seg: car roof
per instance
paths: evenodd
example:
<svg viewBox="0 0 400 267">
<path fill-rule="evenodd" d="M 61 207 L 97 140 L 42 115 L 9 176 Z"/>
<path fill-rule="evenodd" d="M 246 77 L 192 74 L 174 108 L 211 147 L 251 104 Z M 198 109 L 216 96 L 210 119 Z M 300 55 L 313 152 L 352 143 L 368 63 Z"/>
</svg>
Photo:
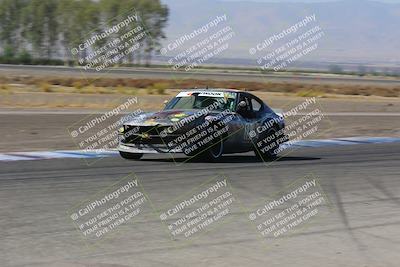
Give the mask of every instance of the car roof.
<svg viewBox="0 0 400 267">
<path fill-rule="evenodd" d="M 181 91 L 184 92 L 197 92 L 201 91 L 218 92 L 233 92 L 237 93 L 244 92 L 246 91 L 234 89 L 218 88 L 192 88 L 190 89 L 185 89 Z"/>
</svg>

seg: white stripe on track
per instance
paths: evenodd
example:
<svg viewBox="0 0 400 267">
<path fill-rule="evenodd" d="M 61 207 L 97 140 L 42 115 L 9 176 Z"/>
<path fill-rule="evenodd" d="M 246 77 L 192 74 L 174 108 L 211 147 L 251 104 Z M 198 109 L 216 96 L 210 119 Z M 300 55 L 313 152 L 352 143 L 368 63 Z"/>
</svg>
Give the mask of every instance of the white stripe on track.
<svg viewBox="0 0 400 267">
<path fill-rule="evenodd" d="M 61 151 L 48 151 L 26 152 L 0 153 L 0 161 L 12 161 L 35 160 L 50 159 L 73 158 L 100 158 L 117 156 L 119 151 L 113 150 L 98 152 L 95 151 L 91 152 L 80 150 L 63 150 Z M 324 139 L 318 140 L 304 140 L 283 144 L 284 147 L 315 147 L 338 146 L 346 145 L 367 144 L 390 143 L 395 143 L 400 142 L 400 137 L 349 137 L 345 138 Z"/>
</svg>

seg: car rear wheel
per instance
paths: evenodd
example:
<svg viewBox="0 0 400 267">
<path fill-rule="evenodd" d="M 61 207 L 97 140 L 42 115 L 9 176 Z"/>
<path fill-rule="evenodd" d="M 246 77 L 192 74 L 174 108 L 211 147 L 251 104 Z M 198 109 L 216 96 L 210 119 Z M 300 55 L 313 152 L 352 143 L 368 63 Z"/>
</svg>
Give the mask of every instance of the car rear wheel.
<svg viewBox="0 0 400 267">
<path fill-rule="evenodd" d="M 131 153 L 127 152 L 119 151 L 121 157 L 125 159 L 134 160 L 138 160 L 142 158 L 143 154 L 139 153 Z"/>
<path fill-rule="evenodd" d="M 256 156 L 264 161 L 270 161 L 276 159 L 277 155 L 277 151 L 279 147 L 276 134 L 277 133 L 276 129 L 272 128 L 265 132 L 265 133 L 261 134 L 257 142 L 258 144 L 261 140 L 262 141 L 264 145 L 260 148 L 256 148 L 254 152 L 255 152 Z"/>
</svg>

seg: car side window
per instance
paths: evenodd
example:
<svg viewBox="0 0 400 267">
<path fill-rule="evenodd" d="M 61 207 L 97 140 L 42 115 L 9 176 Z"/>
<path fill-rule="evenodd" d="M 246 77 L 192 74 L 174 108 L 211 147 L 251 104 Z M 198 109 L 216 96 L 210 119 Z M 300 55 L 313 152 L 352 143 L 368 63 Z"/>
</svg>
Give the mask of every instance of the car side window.
<svg viewBox="0 0 400 267">
<path fill-rule="evenodd" d="M 258 119 L 263 117 L 265 111 L 264 108 L 264 103 L 259 99 L 257 97 L 251 96 L 251 100 L 252 110 L 254 114 L 255 117 L 258 118 Z"/>
<path fill-rule="evenodd" d="M 241 94 L 239 102 L 240 101 L 245 101 L 246 103 L 246 107 L 238 109 L 238 113 L 241 115 L 245 118 L 247 119 L 251 119 L 255 117 L 251 105 L 251 101 L 247 95 Z"/>
<path fill-rule="evenodd" d="M 251 100 L 252 108 L 254 112 L 257 112 L 261 111 L 262 105 L 261 103 L 256 100 L 257 99 L 252 98 Z"/>
</svg>

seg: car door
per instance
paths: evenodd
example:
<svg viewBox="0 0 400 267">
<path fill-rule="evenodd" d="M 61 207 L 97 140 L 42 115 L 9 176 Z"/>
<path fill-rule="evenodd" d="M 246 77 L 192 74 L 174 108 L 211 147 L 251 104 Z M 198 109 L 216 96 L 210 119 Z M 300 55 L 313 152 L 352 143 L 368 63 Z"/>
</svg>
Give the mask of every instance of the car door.
<svg viewBox="0 0 400 267">
<path fill-rule="evenodd" d="M 243 130 L 241 135 L 242 141 L 247 146 L 252 145 L 252 136 L 256 131 L 257 126 L 260 125 L 262 119 L 260 116 L 260 111 L 262 104 L 260 106 L 256 105 L 260 103 L 256 102 L 255 101 L 251 94 L 245 93 L 241 93 L 239 101 L 246 101 L 246 109 L 244 110 L 238 111 L 239 116 L 241 116 L 243 124 Z M 254 101 L 254 107 L 252 106 Z"/>
</svg>

